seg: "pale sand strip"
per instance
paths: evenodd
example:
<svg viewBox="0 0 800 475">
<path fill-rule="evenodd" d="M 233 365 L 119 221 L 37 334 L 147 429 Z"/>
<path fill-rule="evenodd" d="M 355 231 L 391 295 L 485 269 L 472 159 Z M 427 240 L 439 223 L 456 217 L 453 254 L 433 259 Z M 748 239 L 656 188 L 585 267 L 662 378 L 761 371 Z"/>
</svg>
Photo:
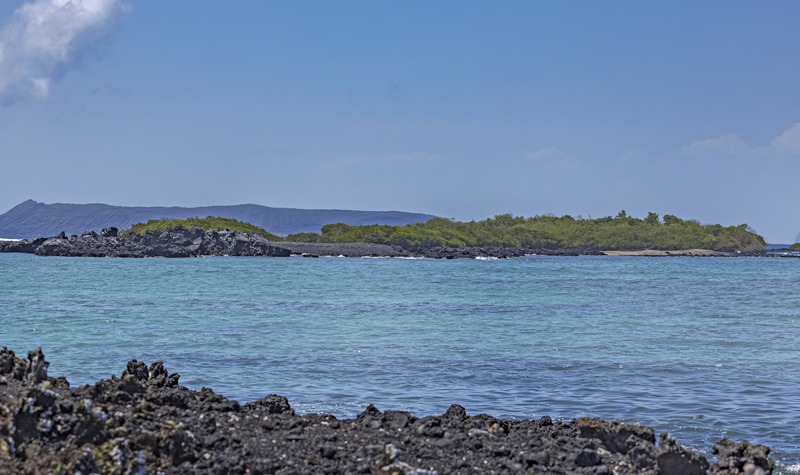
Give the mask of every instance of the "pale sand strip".
<svg viewBox="0 0 800 475">
<path fill-rule="evenodd" d="M 671 250 L 667 251 L 663 250 L 651 250 L 629 251 L 603 251 L 606 255 L 615 256 L 730 256 L 732 253 L 701 249 L 690 249 L 686 250 Z"/>
</svg>

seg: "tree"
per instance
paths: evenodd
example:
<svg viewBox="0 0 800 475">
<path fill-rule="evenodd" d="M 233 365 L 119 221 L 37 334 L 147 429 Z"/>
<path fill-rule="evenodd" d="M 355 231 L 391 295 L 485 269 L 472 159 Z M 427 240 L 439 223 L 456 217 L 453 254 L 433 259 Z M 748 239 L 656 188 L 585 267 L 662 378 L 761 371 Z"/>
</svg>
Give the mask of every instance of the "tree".
<svg viewBox="0 0 800 475">
<path fill-rule="evenodd" d="M 658 213 L 648 212 L 648 214 L 645 220 L 646 223 L 652 226 L 660 224 L 660 221 Z"/>
</svg>

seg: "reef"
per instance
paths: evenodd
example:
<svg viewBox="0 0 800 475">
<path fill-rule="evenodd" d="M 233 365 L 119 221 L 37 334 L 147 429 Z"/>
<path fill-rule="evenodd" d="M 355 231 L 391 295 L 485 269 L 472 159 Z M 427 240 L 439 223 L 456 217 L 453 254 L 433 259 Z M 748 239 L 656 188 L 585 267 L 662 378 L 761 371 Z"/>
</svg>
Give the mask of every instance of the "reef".
<svg viewBox="0 0 800 475">
<path fill-rule="evenodd" d="M 207 388 L 196 391 L 179 385 L 180 375 L 168 372 L 160 360 L 148 365 L 133 358 L 119 376 L 72 388 L 65 377 L 48 377 L 48 363 L 41 348 L 28 352 L 27 358 L 20 358 L 4 346 L 0 353 L 0 473 L 73 475 L 174 474 L 362 474 L 409 475 L 456 474 L 549 474 L 770 475 L 775 467 L 768 447 L 724 439 L 713 445 L 717 459 L 712 462 L 663 433 L 657 438 L 653 428 L 586 418 L 564 421 L 543 417 L 536 420 L 498 419 L 487 414 L 469 415 L 463 407 L 454 403 L 444 414 L 419 417 L 403 411 L 381 411 L 372 404 L 354 419 L 340 419 L 326 414 L 296 414 L 285 397 L 274 394 L 242 405 Z"/>
</svg>

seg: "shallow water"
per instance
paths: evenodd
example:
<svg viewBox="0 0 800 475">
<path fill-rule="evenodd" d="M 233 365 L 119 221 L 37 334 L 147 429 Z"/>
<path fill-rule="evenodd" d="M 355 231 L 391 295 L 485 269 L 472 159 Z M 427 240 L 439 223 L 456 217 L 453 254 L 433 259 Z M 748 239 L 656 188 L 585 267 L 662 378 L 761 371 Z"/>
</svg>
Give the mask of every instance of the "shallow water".
<svg viewBox="0 0 800 475">
<path fill-rule="evenodd" d="M 452 402 L 465 406 L 469 414 L 488 413 L 498 417 L 577 417 L 586 415 L 653 426 L 702 451 L 724 436 L 770 445 L 783 473 L 800 473 L 800 265 L 798 260 L 746 258 L 542 257 L 489 261 L 319 258 L 96 259 L 0 254 L 0 342 L 22 355 L 40 344 L 51 363 L 50 375 L 66 375 L 75 386 L 122 372 L 128 359 L 164 360 L 168 371 L 181 373 L 181 383 L 195 389 L 205 386 L 243 403 L 271 393 L 286 395 L 297 412 L 323 412 L 352 417 L 372 402 L 381 409 L 404 409 L 418 415 L 442 413 Z"/>
</svg>

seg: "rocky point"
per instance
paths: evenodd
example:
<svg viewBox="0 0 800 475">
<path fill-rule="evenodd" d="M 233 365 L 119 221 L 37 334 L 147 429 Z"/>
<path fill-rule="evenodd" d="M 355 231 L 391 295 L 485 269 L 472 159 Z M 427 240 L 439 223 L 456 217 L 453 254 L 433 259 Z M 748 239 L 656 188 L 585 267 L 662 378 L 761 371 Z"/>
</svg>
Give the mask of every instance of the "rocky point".
<svg viewBox="0 0 800 475">
<path fill-rule="evenodd" d="M 326 414 L 296 414 L 285 397 L 272 394 L 243 405 L 205 388 L 196 391 L 179 385 L 180 375 L 168 372 L 160 360 L 147 365 L 133 358 L 119 376 L 73 388 L 64 377 L 54 378 L 47 375 L 48 363 L 41 349 L 30 351 L 25 359 L 4 347 L 0 352 L 0 474 L 108 475 L 137 474 L 381 474 L 390 475 L 474 474 L 549 474 L 770 475 L 775 467 L 768 447 L 723 439 L 713 446 L 718 458 L 711 464 L 703 455 L 686 448 L 666 433 L 657 437 L 652 428 L 587 418 L 559 422 L 546 416 L 536 420 L 498 419 L 486 414 L 468 415 L 463 407 L 454 403 L 444 414 L 418 417 L 403 411 L 381 411 L 372 404 L 354 419 L 340 419 Z"/>
</svg>

